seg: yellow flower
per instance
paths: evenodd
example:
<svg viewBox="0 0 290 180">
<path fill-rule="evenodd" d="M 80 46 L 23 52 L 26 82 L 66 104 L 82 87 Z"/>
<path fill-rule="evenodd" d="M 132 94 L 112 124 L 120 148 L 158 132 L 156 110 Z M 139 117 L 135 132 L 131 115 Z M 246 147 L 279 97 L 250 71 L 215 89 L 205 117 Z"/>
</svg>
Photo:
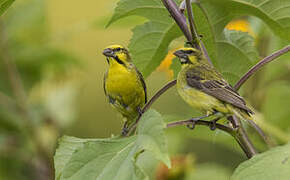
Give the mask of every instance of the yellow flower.
<svg viewBox="0 0 290 180">
<path fill-rule="evenodd" d="M 251 36 L 255 37 L 255 35 L 250 26 L 250 23 L 245 19 L 236 19 L 238 20 L 234 20 L 228 23 L 225 28 L 229 30 L 235 30 L 244 32 L 248 32 Z"/>
</svg>

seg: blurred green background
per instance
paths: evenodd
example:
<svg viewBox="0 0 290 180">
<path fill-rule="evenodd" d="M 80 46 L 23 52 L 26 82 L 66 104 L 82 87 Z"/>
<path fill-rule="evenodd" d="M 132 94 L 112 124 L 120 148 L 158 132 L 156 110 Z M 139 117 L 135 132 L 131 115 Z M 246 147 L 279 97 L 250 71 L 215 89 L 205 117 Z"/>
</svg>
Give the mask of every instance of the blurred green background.
<svg viewBox="0 0 290 180">
<path fill-rule="evenodd" d="M 0 179 L 53 179 L 52 159 L 57 143 L 57 138 L 65 134 L 78 137 L 94 138 L 109 137 L 113 134 L 119 135 L 122 125 L 121 116 L 108 104 L 103 91 L 103 76 L 107 68 L 107 63 L 101 52 L 104 47 L 113 44 L 121 44 L 127 46 L 131 36 L 131 28 L 146 21 L 142 18 L 132 17 L 122 20 L 106 29 L 105 25 L 111 16 L 117 0 L 99 1 L 88 0 L 84 2 L 65 0 L 29 0 L 15 2 L 1 18 L 0 93 Z M 184 127 L 178 127 L 166 131 L 169 143 L 169 150 L 177 164 L 171 172 L 161 165 L 157 168 L 156 177 L 160 179 L 182 179 L 186 173 L 192 179 L 207 179 L 211 177 L 218 179 L 227 179 L 238 164 L 246 159 L 236 142 L 228 135 L 218 131 L 211 131 L 204 127 L 197 127 L 193 132 Z M 246 84 L 247 88 L 242 91 L 245 96 L 252 106 L 262 114 L 258 113 L 259 125 L 272 135 L 278 144 L 284 144 L 290 140 L 289 126 L 290 118 L 287 108 L 290 104 L 289 61 L 288 55 L 283 57 L 283 64 L 279 60 L 270 67 L 263 69 L 254 79 Z M 182 101 L 173 87 L 152 106 L 164 116 L 166 121 L 185 119 L 198 114 Z M 284 46 L 284 41 L 275 38 L 261 23 L 254 19 L 255 24 L 260 24 L 259 27 L 252 27 L 261 58 L 271 52 Z M 149 98 L 153 95 L 161 86 L 170 80 L 166 67 L 164 72 L 160 70 L 153 73 L 146 79 Z M 249 127 L 249 130 L 256 145 L 260 151 L 266 150 L 265 146 Z"/>
</svg>

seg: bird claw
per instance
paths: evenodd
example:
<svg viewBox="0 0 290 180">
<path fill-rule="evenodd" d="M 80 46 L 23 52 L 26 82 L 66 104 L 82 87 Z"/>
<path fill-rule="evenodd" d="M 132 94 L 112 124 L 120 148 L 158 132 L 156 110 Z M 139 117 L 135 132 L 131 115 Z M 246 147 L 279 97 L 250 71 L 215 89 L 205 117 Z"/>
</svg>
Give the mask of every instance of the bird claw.
<svg viewBox="0 0 290 180">
<path fill-rule="evenodd" d="M 190 120 L 190 124 L 187 124 L 187 128 L 191 129 L 192 131 L 195 127 L 196 123 L 198 120 L 198 119 L 193 118 L 191 119 Z"/>
<path fill-rule="evenodd" d="M 126 121 L 123 126 L 121 134 L 122 136 L 126 136 L 128 134 L 129 130 L 128 124 Z"/>
<path fill-rule="evenodd" d="M 123 127 L 122 130 L 121 134 L 122 136 L 126 136 L 128 134 L 129 130 L 127 127 Z"/>
<path fill-rule="evenodd" d="M 210 121 L 211 123 L 209 127 L 210 127 L 210 130 L 214 131 L 216 128 L 216 122 L 217 121 L 214 120 Z"/>
<path fill-rule="evenodd" d="M 209 122 L 211 123 L 209 127 L 210 127 L 210 130 L 214 131 L 216 128 L 216 124 L 219 119 L 220 121 L 220 117 L 219 117 Z"/>
</svg>

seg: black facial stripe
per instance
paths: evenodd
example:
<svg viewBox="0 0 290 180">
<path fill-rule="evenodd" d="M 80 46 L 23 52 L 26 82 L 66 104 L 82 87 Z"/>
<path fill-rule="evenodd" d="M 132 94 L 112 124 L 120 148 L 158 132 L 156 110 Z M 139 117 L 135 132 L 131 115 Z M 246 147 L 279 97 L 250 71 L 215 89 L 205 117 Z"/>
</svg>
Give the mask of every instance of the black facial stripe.
<svg viewBox="0 0 290 180">
<path fill-rule="evenodd" d="M 114 52 L 123 51 L 127 51 L 123 48 L 117 48 L 113 49 Z"/>
<path fill-rule="evenodd" d="M 190 54 L 194 52 L 193 50 L 186 50 L 182 52 L 185 52 L 183 53 Z"/>
<path fill-rule="evenodd" d="M 114 58 L 119 64 L 124 65 L 124 62 L 121 61 L 118 56 L 115 56 Z"/>
</svg>

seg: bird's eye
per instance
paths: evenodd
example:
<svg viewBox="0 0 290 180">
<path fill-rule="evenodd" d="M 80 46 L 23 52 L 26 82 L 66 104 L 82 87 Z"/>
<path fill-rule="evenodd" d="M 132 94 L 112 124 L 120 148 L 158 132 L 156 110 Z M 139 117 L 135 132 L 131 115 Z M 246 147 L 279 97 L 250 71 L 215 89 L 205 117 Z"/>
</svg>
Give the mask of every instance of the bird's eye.
<svg viewBox="0 0 290 180">
<path fill-rule="evenodd" d="M 186 54 L 191 54 L 195 52 L 192 50 L 184 50 L 186 51 L 182 51 Z"/>
<path fill-rule="evenodd" d="M 121 50 L 121 48 L 116 48 L 115 51 L 117 52 Z"/>
</svg>

